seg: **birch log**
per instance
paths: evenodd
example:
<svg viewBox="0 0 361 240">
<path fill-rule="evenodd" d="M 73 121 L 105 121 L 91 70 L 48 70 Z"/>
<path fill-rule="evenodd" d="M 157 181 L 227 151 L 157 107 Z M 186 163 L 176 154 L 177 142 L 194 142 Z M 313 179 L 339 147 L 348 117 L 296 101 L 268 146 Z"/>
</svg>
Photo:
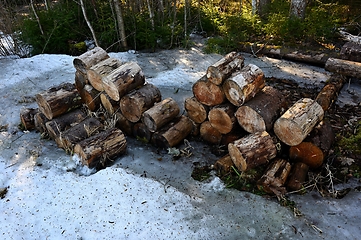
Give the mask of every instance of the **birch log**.
<svg viewBox="0 0 361 240">
<path fill-rule="evenodd" d="M 193 84 L 192 89 L 194 95 L 199 102 L 207 106 L 213 106 L 221 104 L 226 100 L 225 95 L 221 86 L 219 86 L 207 80 L 206 76 L 203 76 L 203 77 Z"/>
<path fill-rule="evenodd" d="M 109 58 L 109 56 L 107 52 L 101 48 L 99 47 L 95 47 L 95 48 L 89 51 L 88 51 L 81 55 L 77 57 L 73 60 L 73 64 L 76 69 L 84 74 L 87 74 L 87 70 L 94 65 L 103 60 Z"/>
</svg>

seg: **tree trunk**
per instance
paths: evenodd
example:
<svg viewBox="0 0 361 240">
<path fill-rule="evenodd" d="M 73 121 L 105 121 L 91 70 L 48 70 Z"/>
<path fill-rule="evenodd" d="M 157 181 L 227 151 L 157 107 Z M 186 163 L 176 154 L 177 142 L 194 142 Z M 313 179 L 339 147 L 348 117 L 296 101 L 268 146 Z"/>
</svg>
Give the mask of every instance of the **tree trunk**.
<svg viewBox="0 0 361 240">
<path fill-rule="evenodd" d="M 109 56 L 107 52 L 101 48 L 100 47 L 96 47 L 93 49 L 88 51 L 77 57 L 73 59 L 73 64 L 77 71 L 79 71 L 84 74 L 87 74 L 87 70 L 88 70 L 93 66 L 98 63 L 108 58 L 109 58 Z"/>
<path fill-rule="evenodd" d="M 176 117 L 177 117 L 180 112 L 180 109 L 177 103 L 171 98 L 167 98 L 160 102 L 155 104 L 154 106 L 143 113 L 142 117 L 142 121 L 148 128 L 151 132 L 155 132 L 156 131 L 172 120 Z"/>
<path fill-rule="evenodd" d="M 327 82 L 327 83 L 317 96 L 315 100 L 318 104 L 320 104 L 322 108 L 324 111 L 328 110 L 332 103 L 337 100 L 338 95 L 346 81 L 346 80 L 345 76 L 335 74 L 331 76 L 331 77 Z"/>
<path fill-rule="evenodd" d="M 116 119 L 117 119 L 116 126 L 118 128 L 122 131 L 128 136 L 133 136 L 134 123 L 131 122 L 125 118 L 121 112 L 117 111 L 116 113 L 115 111 Z"/>
<path fill-rule="evenodd" d="M 281 92 L 274 88 L 270 86 L 266 86 L 253 98 L 242 106 L 239 107 L 236 112 L 235 115 L 240 126 L 248 132 L 253 133 L 259 131 L 271 131 L 274 123 L 279 116 L 284 112 L 287 107 L 287 104 L 285 99 Z"/>
<path fill-rule="evenodd" d="M 109 97 L 116 101 L 120 101 L 120 98 L 132 90 L 145 84 L 145 78 L 143 72 L 139 66 L 136 62 L 127 62 L 112 72 L 107 76 L 103 79 L 105 92 L 109 95 Z"/>
<path fill-rule="evenodd" d="M 245 171 L 267 163 L 270 160 L 276 157 L 277 151 L 276 147 L 271 136 L 265 131 L 263 132 L 259 132 L 248 135 L 229 144 L 228 146 L 228 150 L 233 162 L 237 168 L 241 171 Z"/>
<path fill-rule="evenodd" d="M 99 109 L 100 105 L 100 92 L 92 87 L 91 85 L 85 85 L 84 87 L 79 93 L 83 101 L 90 111 L 94 112 Z"/>
<path fill-rule="evenodd" d="M 258 14 L 260 16 L 264 16 L 267 5 L 269 5 L 271 2 L 271 0 L 252 0 L 252 13 L 254 14 Z"/>
<path fill-rule="evenodd" d="M 345 60 L 333 58 L 329 58 L 326 63 L 324 68 L 328 71 L 332 72 L 351 77 L 360 78 L 361 74 L 361 63 Z"/>
<path fill-rule="evenodd" d="M 340 55 L 342 59 L 351 61 L 360 62 L 361 62 L 361 37 L 357 37 L 360 38 L 360 43 L 348 42 L 343 45 L 340 52 Z"/>
<path fill-rule="evenodd" d="M 232 131 L 233 128 L 236 123 L 236 117 L 234 116 L 235 112 L 235 106 L 229 103 L 225 104 L 224 104 L 216 106 L 211 109 L 208 114 L 208 117 L 210 124 L 222 134 L 226 134 Z"/>
<path fill-rule="evenodd" d="M 218 159 L 214 165 L 215 168 L 220 176 L 223 176 L 229 174 L 231 172 L 232 166 L 234 166 L 233 162 L 229 154 L 226 155 L 222 157 L 223 158 Z"/>
<path fill-rule="evenodd" d="M 117 19 L 117 23 L 119 34 L 121 39 L 120 40 L 124 49 L 126 49 L 128 48 L 126 39 L 125 28 L 122 11 L 121 8 L 119 0 L 113 0 Z"/>
<path fill-rule="evenodd" d="M 305 181 L 306 180 L 309 169 L 309 166 L 301 162 L 297 162 L 292 165 L 290 174 L 289 179 L 286 187 L 293 191 L 297 191 L 301 189 L 302 188 Z"/>
<path fill-rule="evenodd" d="M 153 134 L 144 123 L 140 122 L 136 123 L 135 122 L 133 129 L 133 135 L 136 139 L 141 141 L 145 143 L 149 143 L 151 141 Z"/>
<path fill-rule="evenodd" d="M 46 133 L 48 133 L 46 126 L 46 123 L 49 121 L 43 113 L 39 112 L 34 116 L 34 121 L 35 129 L 41 133 L 41 134 Z"/>
<path fill-rule="evenodd" d="M 161 101 L 161 93 L 159 89 L 155 86 L 151 84 L 147 84 L 142 87 L 134 91 L 133 91 L 121 98 L 120 103 L 120 108 L 124 116 L 130 121 L 134 123 L 139 121 L 141 118 L 143 113 L 150 108 L 154 106 L 154 104 Z"/>
<path fill-rule="evenodd" d="M 119 102 L 112 99 L 105 93 L 101 93 L 100 96 L 101 103 L 104 108 L 109 114 L 111 116 L 116 112 L 119 110 Z"/>
<path fill-rule="evenodd" d="M 199 123 L 197 124 L 204 122 L 207 118 L 209 109 L 208 106 L 205 105 L 201 103 L 194 97 L 190 97 L 185 100 L 184 107 L 187 113 L 188 117 L 196 123 Z"/>
<path fill-rule="evenodd" d="M 87 16 L 83 0 L 80 0 L 80 5 L 82 10 L 83 16 L 87 24 L 89 29 L 90 29 L 92 36 L 97 47 L 99 46 L 96 36 L 94 29 L 93 29 L 91 24 L 87 17 Z"/>
<path fill-rule="evenodd" d="M 31 130 L 35 129 L 35 127 L 34 116 L 40 111 L 36 108 L 37 109 L 31 108 L 21 108 L 20 113 L 20 118 L 21 122 L 25 129 L 26 130 Z"/>
<path fill-rule="evenodd" d="M 43 92 L 36 95 L 36 101 L 39 107 L 39 110 L 50 120 L 54 118 L 81 106 L 83 103 L 78 91 L 76 89 L 74 84 L 68 83 L 64 83 L 58 86 L 53 87 Z"/>
<path fill-rule="evenodd" d="M 90 67 L 91 68 L 87 71 L 87 75 L 90 83 L 95 89 L 99 91 L 103 91 L 104 87 L 103 78 L 110 74 L 110 73 L 118 68 L 124 63 L 119 60 L 114 58 L 108 58 L 104 60 Z"/>
<path fill-rule="evenodd" d="M 236 71 L 238 71 L 243 68 L 244 64 L 244 60 L 243 56 L 239 53 L 235 52 L 232 52 L 228 54 L 211 66 L 210 65 L 207 69 L 206 75 L 208 80 L 213 83 L 217 85 L 221 85 L 225 79 L 229 77 L 230 75 Z"/>
<path fill-rule="evenodd" d="M 290 15 L 291 19 L 292 17 L 303 20 L 305 17 L 306 10 L 307 4 L 307 0 L 291 0 L 290 11 Z"/>
<path fill-rule="evenodd" d="M 264 75 L 261 69 L 255 65 L 251 64 L 245 67 L 240 71 L 236 72 L 229 77 L 223 84 L 223 89 L 225 94 L 227 98 L 232 104 L 236 106 L 240 106 L 255 96 L 265 85 L 265 80 Z"/>
<path fill-rule="evenodd" d="M 44 32 L 39 18 L 37 13 L 35 9 L 33 0 L 30 0 L 30 4 L 34 15 L 39 26 L 40 31 L 43 36 L 44 34 Z"/>
<path fill-rule="evenodd" d="M 193 85 L 192 90 L 194 95 L 199 102 L 207 106 L 213 106 L 221 104 L 225 101 L 225 95 L 223 91 L 221 86 L 214 84 L 207 80 L 206 76 L 204 76 L 200 79 Z"/>
<path fill-rule="evenodd" d="M 81 159 L 83 164 L 91 168 L 95 168 L 99 169 L 105 167 L 109 163 L 113 161 L 115 157 L 125 153 L 127 148 L 126 138 L 122 131 L 116 128 L 112 128 L 101 132 L 76 144 L 74 148 L 74 153 L 78 155 Z"/>
<path fill-rule="evenodd" d="M 222 138 L 222 134 L 216 129 L 213 127 L 209 121 L 204 121 L 200 126 L 200 137 L 205 141 L 210 144 L 217 145 L 221 142 Z"/>
</svg>

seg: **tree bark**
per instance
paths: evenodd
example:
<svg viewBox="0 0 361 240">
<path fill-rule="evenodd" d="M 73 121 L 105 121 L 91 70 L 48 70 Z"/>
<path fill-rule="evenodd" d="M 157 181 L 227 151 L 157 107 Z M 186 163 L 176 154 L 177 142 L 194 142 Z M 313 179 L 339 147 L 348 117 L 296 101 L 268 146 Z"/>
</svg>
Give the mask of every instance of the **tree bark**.
<svg viewBox="0 0 361 240">
<path fill-rule="evenodd" d="M 133 136 L 134 123 L 133 123 L 126 119 L 120 111 L 116 111 L 118 112 L 115 112 L 116 118 L 117 119 L 116 126 L 118 128 L 122 131 L 128 136 Z"/>
<path fill-rule="evenodd" d="M 141 141 L 145 143 L 149 143 L 151 141 L 153 134 L 144 123 L 140 122 L 136 123 L 135 122 L 133 129 L 133 135 L 136 139 Z"/>
<path fill-rule="evenodd" d="M 107 52 L 101 48 L 100 47 L 96 47 L 93 49 L 88 51 L 77 57 L 73 59 L 73 64 L 77 71 L 79 71 L 84 74 L 87 74 L 87 70 L 88 70 L 94 65 L 108 58 L 109 58 L 109 56 Z"/>
<path fill-rule="evenodd" d="M 229 77 L 230 75 L 236 71 L 238 71 L 243 68 L 244 64 L 244 59 L 242 55 L 240 53 L 236 52 L 231 52 L 215 63 L 207 68 L 206 76 L 209 81 L 217 85 L 221 85 L 225 79 Z"/>
<path fill-rule="evenodd" d="M 256 96 L 237 109 L 235 116 L 240 126 L 248 132 L 253 133 L 259 131 L 271 131 L 274 123 L 277 119 L 287 108 L 287 104 L 285 99 L 281 92 L 274 88 L 270 86 L 265 86 Z"/>
<path fill-rule="evenodd" d="M 274 131 L 277 136 L 281 141 L 290 146 L 294 146 L 300 144 L 307 136 L 311 132 L 313 128 L 319 121 L 323 119 L 324 112 L 321 106 L 315 101 L 311 99 L 307 98 L 303 98 L 298 101 L 285 112 L 281 117 L 277 119 L 274 125 Z"/>
<path fill-rule="evenodd" d="M 115 10 L 117 19 L 117 23 L 119 34 L 121 39 L 120 40 L 124 49 L 126 49 L 128 48 L 126 39 L 125 28 L 122 11 L 121 8 L 119 0 L 113 0 Z"/>
<path fill-rule="evenodd" d="M 325 111 L 329 109 L 333 102 L 337 100 L 338 95 L 346 81 L 345 77 L 341 75 L 333 74 L 330 78 L 325 86 L 320 92 L 317 96 L 315 100 L 318 104 L 320 104 L 323 110 Z"/>
<path fill-rule="evenodd" d="M 225 95 L 221 86 L 214 84 L 207 80 L 206 76 L 204 76 L 196 82 L 192 87 L 192 90 L 194 95 L 199 102 L 207 106 L 213 106 L 221 104 L 225 101 Z"/>
<path fill-rule="evenodd" d="M 234 116 L 235 112 L 235 106 L 229 103 L 225 104 L 224 104 L 216 106 L 211 109 L 208 114 L 208 117 L 210 124 L 222 134 L 226 134 L 232 131 L 233 128 L 236 123 L 236 117 Z"/>
<path fill-rule="evenodd" d="M 287 185 L 287 188 L 293 191 L 297 191 L 301 189 L 302 188 L 305 181 L 306 180 L 309 169 L 309 167 L 308 165 L 301 162 L 297 162 L 292 165 L 290 174 Z"/>
<path fill-rule="evenodd" d="M 236 106 L 240 106 L 255 96 L 265 85 L 265 80 L 264 75 L 261 69 L 255 65 L 251 64 L 245 67 L 240 71 L 236 72 L 229 77 L 223 84 L 223 89 L 226 97 L 232 104 Z"/>
<path fill-rule="evenodd" d="M 205 141 L 210 144 L 217 145 L 221 142 L 222 138 L 222 134 L 216 129 L 213 127 L 209 121 L 204 121 L 200 126 L 200 137 Z"/>
<path fill-rule="evenodd" d="M 87 16 L 83 0 L 80 0 L 80 4 L 84 18 L 87 24 L 89 29 L 90 29 L 92 36 L 97 47 L 99 46 L 96 36 L 95 32 Z"/>
<path fill-rule="evenodd" d="M 223 158 L 218 159 L 214 165 L 215 168 L 220 176 L 223 176 L 231 172 L 232 166 L 234 166 L 233 162 L 229 154 L 226 155 L 222 157 Z"/>
<path fill-rule="evenodd" d="M 20 113 L 20 118 L 21 122 L 25 129 L 26 130 L 31 130 L 35 129 L 35 127 L 34 116 L 40 111 L 36 108 L 37 109 L 31 108 L 21 108 Z"/>
<path fill-rule="evenodd" d="M 41 134 L 46 133 L 48 133 L 46 126 L 46 123 L 49 121 L 43 113 L 39 112 L 34 116 L 34 121 L 35 129 L 41 133 Z"/>
<path fill-rule="evenodd" d="M 306 10 L 307 4 L 307 0 L 291 0 L 290 11 L 290 17 L 295 17 L 295 18 L 303 20 L 305 17 Z"/>
<path fill-rule="evenodd" d="M 332 72 L 351 77 L 360 78 L 361 74 L 361 63 L 345 60 L 333 58 L 329 58 L 326 63 L 324 68 L 328 71 Z"/>
<path fill-rule="evenodd" d="M 49 89 L 36 95 L 36 101 L 39 107 L 39 110 L 50 120 L 54 118 L 81 106 L 83 102 L 78 92 L 73 84 L 69 83 L 64 83 L 60 85 Z"/>
<path fill-rule="evenodd" d="M 139 121 L 141 118 L 143 113 L 150 108 L 154 106 L 154 104 L 161 101 L 161 93 L 159 89 L 155 86 L 151 84 L 147 84 L 142 87 L 129 93 L 121 98 L 120 103 L 120 108 L 124 116 L 130 121 L 134 123 Z"/>
<path fill-rule="evenodd" d="M 277 151 L 276 147 L 271 136 L 265 131 L 263 132 L 259 132 L 248 135 L 229 144 L 228 146 L 228 150 L 233 162 L 237 168 L 241 171 L 245 171 L 267 163 L 270 160 L 276 157 Z"/>
<path fill-rule="evenodd" d="M 79 93 L 83 101 L 90 111 L 94 112 L 99 109 L 100 105 L 100 92 L 92 87 L 91 85 L 85 85 L 84 87 Z"/>
<path fill-rule="evenodd" d="M 101 103 L 104 108 L 109 114 L 111 116 L 116 112 L 119 110 L 119 101 L 115 101 L 109 97 L 106 93 L 101 93 L 100 96 Z"/>
<path fill-rule="evenodd" d="M 208 106 L 205 105 L 201 103 L 194 97 L 190 97 L 185 100 L 184 107 L 187 113 L 188 117 L 196 123 L 200 124 L 200 123 L 204 122 L 207 118 L 209 109 Z"/>
</svg>

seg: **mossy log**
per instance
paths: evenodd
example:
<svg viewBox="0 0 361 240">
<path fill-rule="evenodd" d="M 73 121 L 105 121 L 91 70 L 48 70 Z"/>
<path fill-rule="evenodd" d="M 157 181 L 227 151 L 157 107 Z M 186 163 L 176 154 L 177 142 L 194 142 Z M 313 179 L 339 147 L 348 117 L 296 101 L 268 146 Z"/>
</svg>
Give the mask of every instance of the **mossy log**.
<svg viewBox="0 0 361 240">
<path fill-rule="evenodd" d="M 83 73 L 83 74 L 87 74 L 87 70 L 94 65 L 103 60 L 109 58 L 109 56 L 107 52 L 103 49 L 99 47 L 95 47 L 94 49 L 88 51 L 77 57 L 73 59 L 73 64 L 77 71 L 79 71 Z"/>
</svg>

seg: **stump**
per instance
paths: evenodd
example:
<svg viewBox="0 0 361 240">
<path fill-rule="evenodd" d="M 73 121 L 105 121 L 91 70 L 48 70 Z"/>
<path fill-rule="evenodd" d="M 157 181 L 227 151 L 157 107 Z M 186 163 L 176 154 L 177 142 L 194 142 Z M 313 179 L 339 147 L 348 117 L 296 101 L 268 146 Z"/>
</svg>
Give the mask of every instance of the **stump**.
<svg viewBox="0 0 361 240">
<path fill-rule="evenodd" d="M 199 102 L 207 106 L 213 106 L 221 104 L 226 100 L 225 95 L 221 86 L 214 84 L 207 80 L 206 76 L 203 76 L 203 77 L 193 84 L 192 89 L 194 95 Z"/>
<path fill-rule="evenodd" d="M 197 124 L 204 122 L 207 118 L 209 109 L 208 106 L 205 105 L 199 102 L 196 98 L 197 97 L 190 97 L 185 100 L 184 107 L 187 112 L 188 117 L 196 123 L 199 123 Z"/>
<path fill-rule="evenodd" d="M 232 104 L 236 106 L 240 106 L 255 96 L 265 85 L 265 80 L 264 75 L 261 69 L 255 65 L 251 64 L 245 67 L 240 71 L 233 73 L 228 79 L 224 81 L 223 86 L 224 93 L 226 97 Z"/>
<path fill-rule="evenodd" d="M 333 58 L 329 58 L 326 63 L 324 68 L 328 71 L 332 72 L 351 77 L 360 78 L 361 74 L 361 64 L 360 62 L 356 62 L 345 60 Z"/>
<path fill-rule="evenodd" d="M 26 130 L 31 130 L 35 129 L 35 123 L 34 119 L 35 115 L 40 111 L 36 108 L 37 109 L 31 108 L 21 108 L 20 113 L 20 118 L 21 122 L 25 129 Z"/>
<path fill-rule="evenodd" d="M 99 109 L 100 105 L 100 92 L 94 88 L 90 85 L 86 84 L 82 90 L 79 93 L 83 101 L 90 111 L 94 112 Z"/>
<path fill-rule="evenodd" d="M 234 115 L 235 111 L 235 108 L 233 104 L 227 103 L 228 104 L 224 104 L 216 106 L 211 109 L 208 114 L 208 117 L 210 124 L 222 134 L 226 134 L 232 131 L 233 128 L 236 122 L 236 119 Z"/>
<path fill-rule="evenodd" d="M 109 58 L 109 56 L 106 51 L 99 47 L 95 47 L 95 48 L 89 51 L 88 51 L 81 55 L 77 57 L 73 60 L 73 64 L 77 71 L 79 71 L 84 74 L 86 74 L 88 69 L 99 62 L 105 59 Z"/>
<path fill-rule="evenodd" d="M 307 177 L 308 171 L 309 171 L 309 167 L 308 165 L 301 162 L 297 162 L 292 165 L 290 174 L 287 186 L 290 190 L 297 191 L 301 189 L 302 189 L 304 183 Z"/>
<path fill-rule="evenodd" d="M 104 108 L 109 114 L 111 116 L 116 112 L 118 111 L 119 107 L 119 102 L 112 99 L 105 93 L 101 93 L 100 96 L 101 103 Z"/>
<path fill-rule="evenodd" d="M 218 130 L 213 127 L 209 121 L 204 121 L 200 126 L 200 137 L 205 141 L 210 144 L 218 145 L 221 141 L 222 139 L 222 135 Z"/>
</svg>

